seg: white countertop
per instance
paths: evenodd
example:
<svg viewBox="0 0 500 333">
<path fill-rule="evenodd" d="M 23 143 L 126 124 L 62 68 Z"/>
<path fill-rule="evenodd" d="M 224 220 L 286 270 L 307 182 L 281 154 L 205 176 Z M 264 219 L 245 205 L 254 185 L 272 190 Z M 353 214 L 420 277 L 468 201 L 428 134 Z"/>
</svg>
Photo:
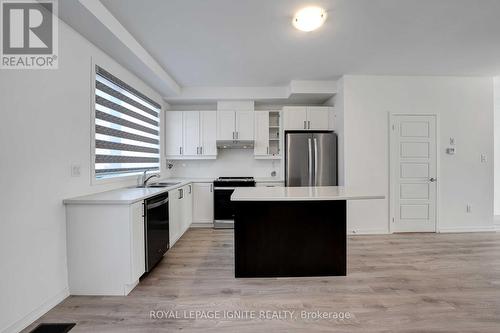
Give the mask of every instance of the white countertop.
<svg viewBox="0 0 500 333">
<path fill-rule="evenodd" d="M 169 187 L 155 188 L 143 188 L 127 187 L 88 195 L 80 196 L 63 200 L 63 203 L 67 205 L 73 204 L 86 205 L 98 204 L 107 205 L 129 205 L 148 198 L 186 185 L 190 183 L 194 183 L 213 182 L 214 178 L 168 178 L 166 179 L 155 179 L 151 181 L 152 183 L 161 182 L 178 182 L 180 183 Z"/>
<path fill-rule="evenodd" d="M 231 197 L 231 201 L 318 201 L 341 200 L 354 200 L 377 199 L 385 199 L 384 195 L 377 194 L 366 191 L 336 186 L 327 186 L 323 187 L 246 187 L 236 188 Z"/>
</svg>

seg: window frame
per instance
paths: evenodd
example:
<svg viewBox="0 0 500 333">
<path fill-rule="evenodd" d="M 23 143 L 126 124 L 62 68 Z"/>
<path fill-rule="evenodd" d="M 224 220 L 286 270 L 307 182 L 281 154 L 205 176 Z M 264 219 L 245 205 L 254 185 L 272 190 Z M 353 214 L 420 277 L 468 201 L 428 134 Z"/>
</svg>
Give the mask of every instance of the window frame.
<svg viewBox="0 0 500 333">
<path fill-rule="evenodd" d="M 90 105 L 90 123 L 91 127 L 90 154 L 90 181 L 91 185 L 110 184 L 136 181 L 141 176 L 137 174 L 123 175 L 114 177 L 96 178 L 96 165 L 95 161 L 96 157 L 96 87 L 97 73 L 96 66 L 106 69 L 110 66 L 104 66 L 97 64 L 92 58 L 91 65 L 90 96 L 91 100 Z M 162 108 L 160 108 L 158 119 L 159 123 L 158 133 L 159 147 L 159 162 L 158 170 L 150 173 L 150 175 L 155 174 L 161 174 L 162 168 L 162 153 L 163 149 L 162 138 L 163 125 L 162 124 L 163 117 L 162 116 Z"/>
</svg>

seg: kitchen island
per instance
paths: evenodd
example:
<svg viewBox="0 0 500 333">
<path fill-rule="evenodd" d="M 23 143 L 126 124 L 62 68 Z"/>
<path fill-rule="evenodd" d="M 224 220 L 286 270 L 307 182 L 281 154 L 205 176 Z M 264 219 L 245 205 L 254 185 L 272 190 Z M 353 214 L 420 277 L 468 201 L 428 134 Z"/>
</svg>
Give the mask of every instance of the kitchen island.
<svg viewBox="0 0 500 333">
<path fill-rule="evenodd" d="M 231 196 L 235 213 L 234 241 L 235 257 L 235 277 L 288 277 L 311 276 L 346 276 L 346 200 L 384 199 L 384 195 L 372 194 L 362 191 L 335 186 L 323 187 L 271 187 L 237 188 Z"/>
</svg>

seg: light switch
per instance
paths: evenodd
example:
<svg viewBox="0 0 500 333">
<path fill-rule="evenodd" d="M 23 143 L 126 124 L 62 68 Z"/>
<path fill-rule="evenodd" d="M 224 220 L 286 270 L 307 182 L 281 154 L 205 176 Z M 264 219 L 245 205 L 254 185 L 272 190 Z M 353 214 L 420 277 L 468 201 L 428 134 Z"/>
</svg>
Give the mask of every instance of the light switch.
<svg viewBox="0 0 500 333">
<path fill-rule="evenodd" d="M 487 161 L 487 155 L 485 154 L 481 154 L 481 163 L 486 163 Z"/>
<path fill-rule="evenodd" d="M 74 177 L 80 177 L 81 173 L 81 166 L 77 164 L 75 164 L 71 166 L 71 176 Z"/>
</svg>

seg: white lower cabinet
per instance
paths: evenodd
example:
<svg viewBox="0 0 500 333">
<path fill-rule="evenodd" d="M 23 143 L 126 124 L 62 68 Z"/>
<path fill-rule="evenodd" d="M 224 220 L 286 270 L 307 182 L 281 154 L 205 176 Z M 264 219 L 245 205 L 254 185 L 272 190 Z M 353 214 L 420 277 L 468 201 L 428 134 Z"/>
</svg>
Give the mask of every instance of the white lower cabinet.
<svg viewBox="0 0 500 333">
<path fill-rule="evenodd" d="M 193 220 L 192 218 L 193 225 L 205 226 L 208 224 L 213 224 L 214 216 L 214 202 L 213 187 L 213 183 L 194 183 L 193 186 Z"/>
<path fill-rule="evenodd" d="M 143 210 L 144 208 L 143 202 L 139 202 L 130 206 L 131 222 L 131 257 L 132 261 L 131 266 L 131 277 L 130 281 L 131 283 L 138 280 L 145 272 L 145 227 Z"/>
<path fill-rule="evenodd" d="M 169 191 L 169 236 L 170 248 L 174 245 L 187 230 L 190 226 L 192 221 L 192 200 L 193 194 L 192 185 L 190 184 L 174 190 Z"/>
<path fill-rule="evenodd" d="M 140 276 L 145 272 L 145 261 L 143 201 L 128 205 L 112 205 L 102 204 L 96 205 L 66 204 L 67 226 L 67 254 L 69 290 L 71 295 L 126 295 L 138 284 Z"/>
</svg>

